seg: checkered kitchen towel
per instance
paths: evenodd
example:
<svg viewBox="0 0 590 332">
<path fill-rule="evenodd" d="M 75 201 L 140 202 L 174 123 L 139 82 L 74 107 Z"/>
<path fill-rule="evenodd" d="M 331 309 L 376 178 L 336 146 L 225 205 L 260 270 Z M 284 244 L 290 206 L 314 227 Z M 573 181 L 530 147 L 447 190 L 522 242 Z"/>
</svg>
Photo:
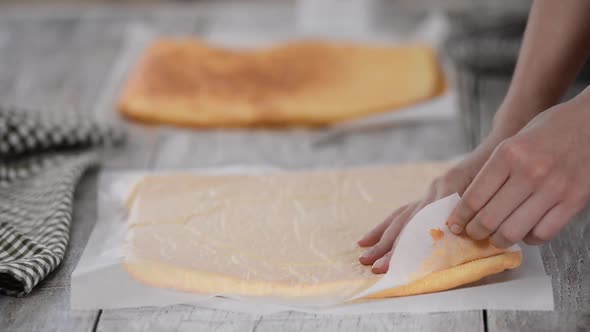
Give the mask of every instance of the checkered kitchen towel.
<svg viewBox="0 0 590 332">
<path fill-rule="evenodd" d="M 33 113 L 14 109 L 4 109 L 0 107 L 0 293 L 15 296 L 24 296 L 61 263 L 68 243 L 72 210 L 73 194 L 77 183 L 84 171 L 98 162 L 99 155 L 96 146 L 121 142 L 123 137 L 120 131 L 104 127 L 94 122 L 86 120 L 75 114 L 44 112 Z"/>
</svg>

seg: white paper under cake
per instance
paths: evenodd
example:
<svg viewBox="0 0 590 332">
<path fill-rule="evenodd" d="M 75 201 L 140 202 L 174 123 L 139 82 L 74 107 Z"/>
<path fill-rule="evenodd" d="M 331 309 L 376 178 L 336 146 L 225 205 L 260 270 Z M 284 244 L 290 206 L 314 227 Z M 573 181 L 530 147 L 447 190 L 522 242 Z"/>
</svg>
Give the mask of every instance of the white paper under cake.
<svg viewBox="0 0 590 332">
<path fill-rule="evenodd" d="M 393 299 L 375 300 L 359 304 L 347 304 L 325 307 L 309 304 L 278 302 L 268 298 L 255 298 L 235 297 L 240 300 L 231 300 L 154 288 L 145 286 L 131 279 L 120 267 L 122 256 L 119 248 L 125 234 L 125 209 L 123 205 L 126 197 L 135 182 L 147 172 L 139 173 L 111 173 L 102 175 L 99 187 L 99 220 L 80 263 L 72 277 L 72 306 L 76 308 L 109 308 L 162 305 L 182 303 L 197 303 L 203 306 L 232 308 L 230 310 L 247 311 L 250 303 L 257 303 L 256 310 L 267 312 L 286 310 L 296 310 L 316 312 L 339 312 L 344 313 L 406 311 L 443 311 L 481 309 L 512 309 L 549 310 L 553 308 L 553 301 L 550 281 L 545 274 L 537 248 L 523 247 L 524 259 L 522 266 L 516 270 L 507 272 L 480 282 L 477 287 L 471 287 L 440 293 Z M 450 204 L 439 204 L 434 207 L 439 210 L 438 214 L 450 213 Z M 433 226 L 444 228 L 444 218 L 433 221 Z M 531 296 L 535 297 L 538 301 L 530 301 Z M 495 282 L 491 285 L 486 285 L 490 280 Z M 397 244 L 402 248 L 403 241 Z M 408 227 L 404 232 L 412 230 Z M 402 253 L 401 249 L 395 253 Z M 401 277 L 397 277 L 398 283 Z"/>
</svg>

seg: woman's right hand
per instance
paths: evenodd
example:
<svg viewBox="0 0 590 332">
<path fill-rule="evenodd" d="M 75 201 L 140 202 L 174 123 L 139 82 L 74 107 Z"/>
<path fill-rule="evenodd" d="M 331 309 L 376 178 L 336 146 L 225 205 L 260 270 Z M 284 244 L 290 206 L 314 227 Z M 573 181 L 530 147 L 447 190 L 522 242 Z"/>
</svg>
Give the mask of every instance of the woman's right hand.
<svg viewBox="0 0 590 332">
<path fill-rule="evenodd" d="M 455 193 L 462 195 L 471 183 L 497 146 L 505 139 L 516 133 L 528 121 L 508 121 L 509 127 L 501 123 L 496 128 L 503 128 L 493 130 L 477 149 L 473 151 L 463 160 L 432 182 L 426 194 L 422 199 L 408 204 L 394 211 L 389 217 L 366 234 L 357 243 L 362 247 L 370 247 L 360 256 L 359 261 L 364 265 L 372 265 L 373 273 L 384 273 L 388 270 L 394 242 L 402 229 L 413 216 L 425 206 L 439 199 Z M 507 106 L 500 108 L 499 114 L 508 113 Z M 500 115 L 500 122 L 505 122 Z"/>
</svg>

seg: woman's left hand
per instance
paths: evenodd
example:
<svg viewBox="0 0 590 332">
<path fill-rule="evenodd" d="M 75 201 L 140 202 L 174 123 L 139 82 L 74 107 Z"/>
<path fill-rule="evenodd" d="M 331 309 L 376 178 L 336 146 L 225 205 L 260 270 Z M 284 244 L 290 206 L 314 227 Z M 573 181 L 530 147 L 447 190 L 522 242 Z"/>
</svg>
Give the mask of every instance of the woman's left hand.
<svg viewBox="0 0 590 332">
<path fill-rule="evenodd" d="M 478 240 L 488 238 L 497 247 L 505 248 L 522 240 L 529 244 L 541 244 L 550 240 L 578 213 L 585 207 L 590 198 L 590 87 L 572 100 L 549 109 L 536 117 L 517 134 L 501 143 L 466 190 L 460 202 L 451 214 L 448 223 L 451 231 L 458 234 L 464 231 L 471 237 Z"/>
</svg>

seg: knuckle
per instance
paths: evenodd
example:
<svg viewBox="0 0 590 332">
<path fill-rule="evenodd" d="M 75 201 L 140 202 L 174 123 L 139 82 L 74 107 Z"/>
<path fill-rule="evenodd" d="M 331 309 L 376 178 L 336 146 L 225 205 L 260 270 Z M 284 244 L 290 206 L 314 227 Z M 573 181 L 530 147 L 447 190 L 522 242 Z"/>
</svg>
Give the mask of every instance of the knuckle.
<svg viewBox="0 0 590 332">
<path fill-rule="evenodd" d="M 536 241 L 537 243 L 542 242 L 540 243 L 548 242 L 553 236 L 553 235 L 552 231 L 548 228 L 534 228 L 532 232 L 532 236 Z"/>
<path fill-rule="evenodd" d="M 525 144 L 522 143 L 513 139 L 502 142 L 497 148 L 497 152 L 501 158 L 509 162 L 517 162 L 521 160 L 526 153 Z"/>
<path fill-rule="evenodd" d="M 500 234 L 509 244 L 513 244 L 518 242 L 520 239 L 516 233 L 506 229 L 500 229 Z"/>
<path fill-rule="evenodd" d="M 469 223 L 466 228 L 465 230 L 468 236 L 476 240 L 482 240 L 488 237 L 489 233 L 478 231 L 478 230 L 474 223 Z"/>
<path fill-rule="evenodd" d="M 463 211 L 467 218 L 468 217 L 469 217 L 478 210 L 478 205 L 481 200 L 479 200 L 477 196 L 474 194 L 470 194 L 472 195 L 464 195 L 464 196 L 461 201 L 461 206 Z"/>
<path fill-rule="evenodd" d="M 492 232 L 496 229 L 497 223 L 496 219 L 486 213 L 482 213 L 482 214 L 478 219 L 478 221 L 481 227 L 487 231 Z"/>
<path fill-rule="evenodd" d="M 498 146 L 497 151 L 499 157 L 503 159 L 512 169 L 523 177 L 525 181 L 535 184 L 547 178 L 557 161 L 552 156 L 542 156 L 534 155 L 533 151 L 534 145 L 528 140 L 520 138 L 512 138 L 503 142 Z"/>
<path fill-rule="evenodd" d="M 526 162 L 523 166 L 523 173 L 526 179 L 534 183 L 536 183 L 546 178 L 549 173 L 550 169 L 549 163 L 543 162 Z"/>
</svg>

